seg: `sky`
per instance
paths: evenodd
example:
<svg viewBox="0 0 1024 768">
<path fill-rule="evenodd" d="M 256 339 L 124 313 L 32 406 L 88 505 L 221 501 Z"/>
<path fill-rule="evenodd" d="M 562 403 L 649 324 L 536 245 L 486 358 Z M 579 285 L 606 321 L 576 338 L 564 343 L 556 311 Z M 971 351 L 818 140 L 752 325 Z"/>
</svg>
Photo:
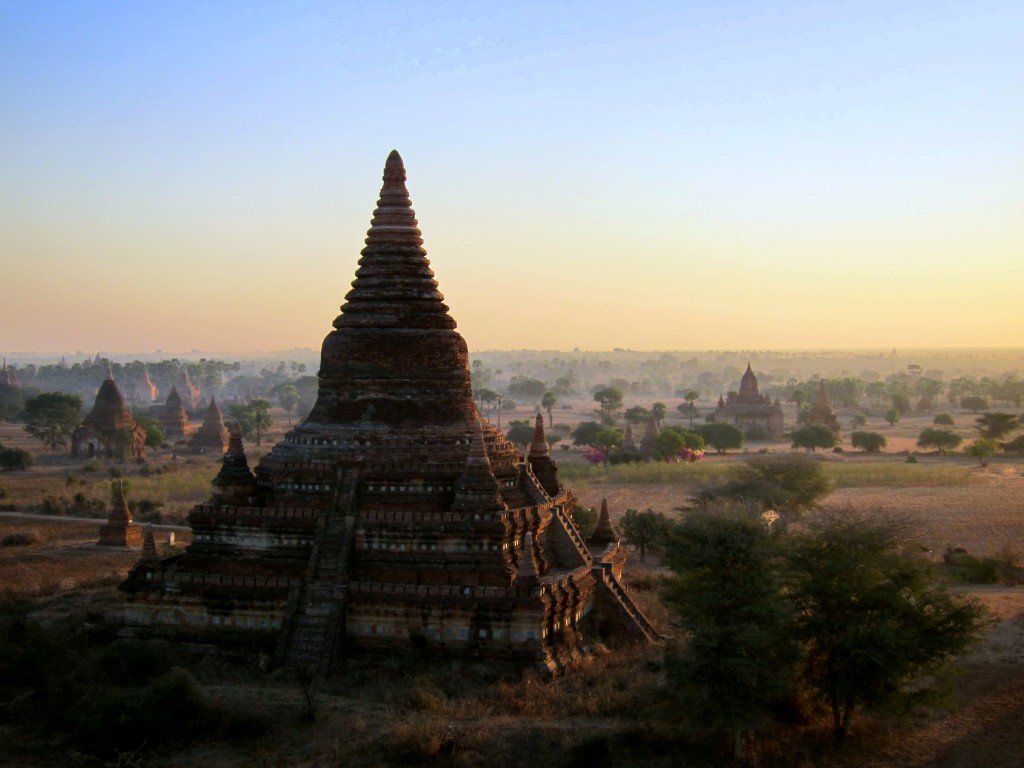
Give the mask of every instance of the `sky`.
<svg viewBox="0 0 1024 768">
<path fill-rule="evenodd" d="M 31 352 L 267 351 L 319 347 L 352 281 L 389 150 L 400 150 L 431 265 L 469 349 L 763 349 L 1024 346 L 1024 2 L 948 2 L 485 2 L 77 2 L 0 0 L 0 352 Z"/>
</svg>

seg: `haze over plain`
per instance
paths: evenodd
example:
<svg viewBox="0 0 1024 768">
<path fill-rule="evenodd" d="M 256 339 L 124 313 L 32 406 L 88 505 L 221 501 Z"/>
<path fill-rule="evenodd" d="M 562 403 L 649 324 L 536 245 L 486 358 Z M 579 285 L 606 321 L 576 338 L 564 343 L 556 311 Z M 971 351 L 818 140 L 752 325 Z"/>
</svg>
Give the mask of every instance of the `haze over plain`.
<svg viewBox="0 0 1024 768">
<path fill-rule="evenodd" d="M 699 349 L 1020 346 L 1023 342 L 1024 100 L 1020 99 L 1024 5 L 982 2 L 723 3 L 372 3 L 217 4 L 9 3 L 0 6 L 0 254 L 5 312 L 2 351 L 205 349 L 242 352 L 318 346 L 352 279 L 388 151 L 397 146 L 409 169 L 409 187 L 436 275 L 470 348 Z"/>
</svg>

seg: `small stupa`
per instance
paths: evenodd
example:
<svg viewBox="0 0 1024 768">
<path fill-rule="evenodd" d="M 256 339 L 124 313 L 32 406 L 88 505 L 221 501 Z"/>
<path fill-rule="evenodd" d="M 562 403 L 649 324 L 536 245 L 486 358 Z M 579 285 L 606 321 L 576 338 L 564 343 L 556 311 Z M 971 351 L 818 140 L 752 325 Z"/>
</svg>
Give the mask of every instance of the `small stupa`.
<svg viewBox="0 0 1024 768">
<path fill-rule="evenodd" d="M 192 449 L 205 453 L 220 455 L 226 451 L 229 443 L 230 436 L 215 398 L 212 398 L 209 406 L 206 411 L 203 423 L 190 440 L 189 445 Z"/>
<path fill-rule="evenodd" d="M 160 422 L 164 430 L 166 439 L 170 442 L 183 439 L 191 433 L 192 429 L 176 384 L 172 384 L 171 391 L 166 401 L 165 406 L 160 415 Z"/>
<path fill-rule="evenodd" d="M 822 424 L 837 432 L 841 429 L 835 412 L 831 406 L 825 384 L 824 380 L 820 380 L 815 400 L 808 415 L 807 424 Z"/>
<path fill-rule="evenodd" d="M 134 547 L 139 545 L 142 541 L 143 536 L 138 526 L 133 525 L 133 517 L 129 509 L 124 492 L 123 481 L 119 481 L 113 485 L 112 493 L 111 510 L 106 523 L 101 529 L 97 545 L 102 546 Z"/>
</svg>

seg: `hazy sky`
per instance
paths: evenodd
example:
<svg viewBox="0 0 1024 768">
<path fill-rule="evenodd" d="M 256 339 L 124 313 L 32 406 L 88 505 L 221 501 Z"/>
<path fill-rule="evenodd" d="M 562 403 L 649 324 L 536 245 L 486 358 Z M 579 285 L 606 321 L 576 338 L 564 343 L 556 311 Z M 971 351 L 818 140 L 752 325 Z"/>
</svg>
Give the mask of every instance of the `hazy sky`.
<svg viewBox="0 0 1024 768">
<path fill-rule="evenodd" d="M 1024 345 L 1024 2 L 1002 2 L 514 2 L 46 2 L 3 0 L 0 11 L 0 351 L 250 351 L 319 346 L 351 282 L 390 149 L 400 149 L 409 173 L 409 188 L 439 284 L 470 348 L 686 349 Z"/>
</svg>

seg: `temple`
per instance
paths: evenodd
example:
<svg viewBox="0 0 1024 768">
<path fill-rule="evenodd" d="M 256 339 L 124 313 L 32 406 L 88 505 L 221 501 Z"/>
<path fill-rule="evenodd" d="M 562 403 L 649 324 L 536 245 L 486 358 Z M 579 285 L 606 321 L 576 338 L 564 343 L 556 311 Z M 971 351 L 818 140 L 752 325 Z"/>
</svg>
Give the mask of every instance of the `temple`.
<svg viewBox="0 0 1024 768">
<path fill-rule="evenodd" d="M 576 499 L 561 483 L 539 418 L 526 458 L 478 413 L 472 394 L 467 350 L 433 277 L 405 184 L 406 171 L 398 152 L 391 152 L 384 169 L 383 186 L 351 290 L 322 347 L 318 397 L 307 420 L 292 429 L 251 472 L 238 434 L 233 434 L 210 500 L 189 514 L 194 538 L 185 553 L 157 562 L 140 562 L 121 587 L 128 594 L 124 633 L 268 654 L 279 664 L 326 673 L 351 654 L 421 655 L 480 660 L 556 672 L 574 663 L 593 639 L 653 641 L 658 636 L 621 583 L 626 551 L 616 540 L 586 543 L 569 516 Z"/>
<path fill-rule="evenodd" d="M 784 431 L 784 417 L 781 405 L 777 399 L 773 402 L 770 397 L 759 394 L 756 377 L 749 363 L 741 379 L 739 392 L 729 392 L 725 399 L 720 396 L 714 416 L 716 422 L 732 424 L 742 429 L 746 436 L 753 439 L 759 437 L 774 439 L 780 438 Z"/>
<path fill-rule="evenodd" d="M 172 442 L 184 439 L 190 435 L 192 430 L 186 410 L 177 389 L 177 384 L 172 384 L 171 390 L 165 403 L 164 408 L 159 417 L 160 422 L 164 430 L 167 441 Z"/>
<path fill-rule="evenodd" d="M 109 458 L 126 459 L 144 457 L 146 433 L 137 423 L 129 411 L 123 395 L 114 380 L 112 372 L 108 365 L 107 376 L 99 388 L 92 410 L 73 432 L 71 440 L 71 457 L 78 458 L 99 456 Z"/>
<path fill-rule="evenodd" d="M 144 368 L 142 374 L 139 378 L 132 391 L 133 399 L 142 404 L 148 405 L 157 402 L 159 394 L 158 389 L 150 377 L 148 369 Z"/>
<path fill-rule="evenodd" d="M 827 426 L 834 431 L 839 432 L 840 428 L 835 412 L 831 406 L 825 385 L 824 380 L 820 380 L 818 389 L 815 400 L 807 417 L 807 424 L 821 424 Z"/>
<path fill-rule="evenodd" d="M 189 441 L 189 447 L 199 452 L 220 455 L 226 452 L 229 442 L 229 432 L 224 422 L 222 413 L 214 397 L 206 410 L 203 423 Z"/>
</svg>

